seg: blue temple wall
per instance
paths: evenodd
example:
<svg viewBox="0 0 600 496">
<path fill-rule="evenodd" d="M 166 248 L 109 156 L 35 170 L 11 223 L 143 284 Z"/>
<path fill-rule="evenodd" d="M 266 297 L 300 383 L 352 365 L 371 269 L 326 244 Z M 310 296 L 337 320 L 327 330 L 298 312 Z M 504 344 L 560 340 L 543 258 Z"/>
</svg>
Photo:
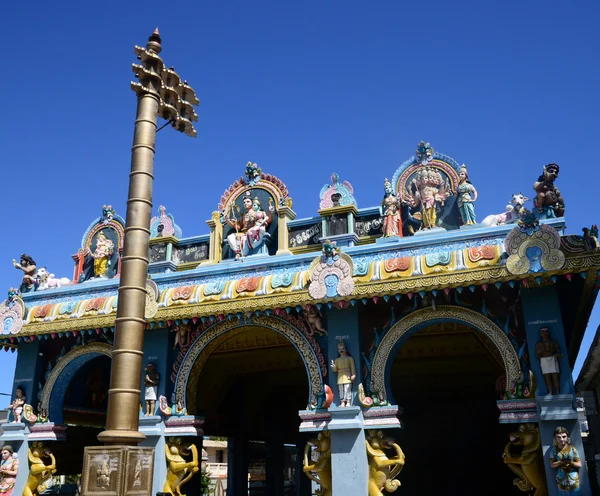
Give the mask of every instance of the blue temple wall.
<svg viewBox="0 0 600 496">
<path fill-rule="evenodd" d="M 37 405 L 38 383 L 37 379 L 40 374 L 41 362 L 39 359 L 40 345 L 40 341 L 36 339 L 32 342 L 22 343 L 19 346 L 12 391 L 12 398 L 14 399 L 16 395 L 16 390 L 20 385 L 25 391 L 27 402 L 35 407 Z"/>
</svg>

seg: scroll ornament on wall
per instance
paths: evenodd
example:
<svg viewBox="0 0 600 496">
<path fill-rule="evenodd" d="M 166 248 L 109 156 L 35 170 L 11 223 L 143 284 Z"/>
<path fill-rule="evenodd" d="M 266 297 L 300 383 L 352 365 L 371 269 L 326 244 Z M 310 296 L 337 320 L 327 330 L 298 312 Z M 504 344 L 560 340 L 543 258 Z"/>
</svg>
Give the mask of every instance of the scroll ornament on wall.
<svg viewBox="0 0 600 496">
<path fill-rule="evenodd" d="M 352 275 L 354 271 L 353 262 L 350 256 L 341 252 L 334 242 L 328 240 L 323 243 L 322 254 L 316 258 L 312 263 L 309 270 L 311 281 L 308 288 L 310 296 L 315 299 L 330 298 L 348 296 L 352 294 L 355 285 Z"/>
<path fill-rule="evenodd" d="M 512 274 L 518 275 L 539 273 L 563 268 L 565 261 L 565 254 L 560 250 L 561 242 L 559 233 L 549 225 L 544 224 L 540 225 L 535 216 L 528 209 L 523 209 L 517 226 L 505 238 L 505 247 L 509 256 L 506 262 L 507 270 Z"/>
</svg>

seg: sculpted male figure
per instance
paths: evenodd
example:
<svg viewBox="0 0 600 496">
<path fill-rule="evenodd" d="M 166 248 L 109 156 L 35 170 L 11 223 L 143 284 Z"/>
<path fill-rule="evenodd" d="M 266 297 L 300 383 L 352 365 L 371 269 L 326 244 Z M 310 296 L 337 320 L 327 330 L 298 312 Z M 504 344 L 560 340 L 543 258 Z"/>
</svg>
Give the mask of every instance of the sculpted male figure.
<svg viewBox="0 0 600 496">
<path fill-rule="evenodd" d="M 351 406 L 352 402 L 352 383 L 354 382 L 356 375 L 354 359 L 349 355 L 344 341 L 340 341 L 338 348 L 339 357 L 336 359 L 331 361 L 331 369 L 338 374 L 337 380 L 339 391 L 340 403 L 340 407 L 344 407 Z"/>
<path fill-rule="evenodd" d="M 540 367 L 545 380 L 546 386 L 548 391 L 548 395 L 552 395 L 553 391 L 552 387 L 554 386 L 555 394 L 560 394 L 560 369 L 559 360 L 561 356 L 560 348 L 558 342 L 550 338 L 550 331 L 548 327 L 542 327 L 540 330 L 541 339 L 536 345 L 535 351 L 537 356 L 540 360 Z"/>
</svg>

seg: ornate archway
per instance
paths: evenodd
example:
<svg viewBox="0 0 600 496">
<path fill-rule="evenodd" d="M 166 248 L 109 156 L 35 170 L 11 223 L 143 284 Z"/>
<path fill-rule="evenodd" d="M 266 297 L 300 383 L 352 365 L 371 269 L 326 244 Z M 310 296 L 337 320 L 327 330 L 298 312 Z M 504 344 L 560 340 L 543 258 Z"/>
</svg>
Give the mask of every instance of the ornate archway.
<svg viewBox="0 0 600 496">
<path fill-rule="evenodd" d="M 46 411 L 51 421 L 57 424 L 62 424 L 62 413 L 64 396 L 74 374 L 86 363 L 99 356 L 106 356 L 112 359 L 112 346 L 105 343 L 91 343 L 73 349 L 64 355 L 58 362 L 50 374 L 43 388 L 40 402 L 42 411 Z"/>
<path fill-rule="evenodd" d="M 175 386 L 176 401 L 181 403 L 188 407 L 194 405 L 197 391 L 197 382 L 189 378 L 198 378 L 203 367 L 211 354 L 220 344 L 234 336 L 243 332 L 249 328 L 256 327 L 266 328 L 277 332 L 287 338 L 299 353 L 304 363 L 309 381 L 309 394 L 308 403 L 322 390 L 323 378 L 322 367 L 325 359 L 318 355 L 308 338 L 296 327 L 284 319 L 272 316 L 261 315 L 242 319 L 224 320 L 217 323 L 205 331 L 192 343 L 183 360 L 176 377 Z"/>
<path fill-rule="evenodd" d="M 508 383 L 515 382 L 521 379 L 521 370 L 518 355 L 512 344 L 502 329 L 480 313 L 460 307 L 452 306 L 440 306 L 435 310 L 429 308 L 418 310 L 403 318 L 393 325 L 385 335 L 377 349 L 372 364 L 372 389 L 378 393 L 381 397 L 387 399 L 388 388 L 386 382 L 386 372 L 389 361 L 393 358 L 393 352 L 396 346 L 411 335 L 427 325 L 443 322 L 455 322 L 464 324 L 483 334 L 491 341 L 498 351 L 502 359 Z"/>
</svg>

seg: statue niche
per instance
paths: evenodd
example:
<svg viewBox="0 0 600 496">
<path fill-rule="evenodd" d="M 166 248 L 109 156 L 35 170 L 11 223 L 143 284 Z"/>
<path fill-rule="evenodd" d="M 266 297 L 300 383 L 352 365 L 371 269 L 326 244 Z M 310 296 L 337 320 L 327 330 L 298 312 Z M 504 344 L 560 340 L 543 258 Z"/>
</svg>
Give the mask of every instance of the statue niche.
<svg viewBox="0 0 600 496">
<path fill-rule="evenodd" d="M 111 279 L 120 274 L 120 262 L 125 224 L 123 219 L 115 213 L 111 206 L 103 206 L 102 216 L 95 220 L 85 234 L 83 238 L 82 246 L 73 257 L 76 263 L 75 275 L 74 280 L 81 283 L 93 280 L 102 280 Z"/>
<path fill-rule="evenodd" d="M 275 255 L 277 248 L 277 236 L 276 232 L 278 223 L 277 214 L 275 210 L 275 199 L 269 191 L 261 188 L 251 188 L 238 195 L 226 211 L 222 213 L 223 233 L 223 259 L 232 259 L 241 260 L 245 257 L 256 255 Z"/>
</svg>

